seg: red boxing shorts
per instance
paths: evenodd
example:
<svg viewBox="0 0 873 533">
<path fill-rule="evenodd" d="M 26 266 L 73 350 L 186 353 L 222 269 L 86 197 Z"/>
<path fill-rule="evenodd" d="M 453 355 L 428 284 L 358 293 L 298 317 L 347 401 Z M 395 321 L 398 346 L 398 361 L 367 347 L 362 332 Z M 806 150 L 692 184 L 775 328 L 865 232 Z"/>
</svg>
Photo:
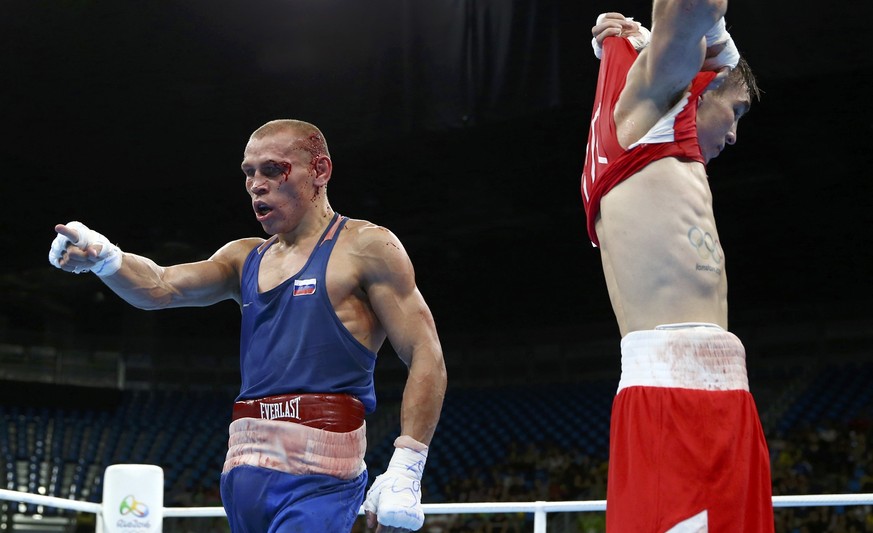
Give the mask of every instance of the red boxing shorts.
<svg viewBox="0 0 873 533">
<path fill-rule="evenodd" d="M 769 533 L 774 531 L 769 453 L 754 401 L 749 393 L 744 348 L 737 337 L 716 326 L 701 324 L 681 324 L 630 333 L 622 341 L 622 377 L 612 410 L 607 498 L 606 527 L 608 533 L 736 533 Z"/>
</svg>

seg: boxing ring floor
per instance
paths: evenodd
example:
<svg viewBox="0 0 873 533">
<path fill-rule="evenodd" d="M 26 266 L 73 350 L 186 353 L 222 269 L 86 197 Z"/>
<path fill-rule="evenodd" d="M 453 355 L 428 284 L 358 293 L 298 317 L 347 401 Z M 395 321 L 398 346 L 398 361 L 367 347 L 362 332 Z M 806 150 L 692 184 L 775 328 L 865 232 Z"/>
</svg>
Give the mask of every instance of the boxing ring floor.
<svg viewBox="0 0 873 533">
<path fill-rule="evenodd" d="M 583 512 L 601 512 L 606 510 L 606 500 L 585 501 L 490 502 L 422 504 L 426 515 L 453 514 L 529 513 L 534 515 L 534 533 L 547 533 L 547 518 L 549 513 Z M 0 489 L 0 499 L 15 503 L 41 505 L 79 512 L 96 514 L 97 518 L 97 532 L 102 533 L 101 518 L 104 511 L 104 504 L 41 495 L 4 489 Z M 873 505 L 873 492 L 859 494 L 831 494 L 776 496 L 772 498 L 774 508 L 805 507 L 849 506 Z M 225 517 L 225 512 L 222 507 L 163 507 L 163 518 L 194 518 Z"/>
</svg>

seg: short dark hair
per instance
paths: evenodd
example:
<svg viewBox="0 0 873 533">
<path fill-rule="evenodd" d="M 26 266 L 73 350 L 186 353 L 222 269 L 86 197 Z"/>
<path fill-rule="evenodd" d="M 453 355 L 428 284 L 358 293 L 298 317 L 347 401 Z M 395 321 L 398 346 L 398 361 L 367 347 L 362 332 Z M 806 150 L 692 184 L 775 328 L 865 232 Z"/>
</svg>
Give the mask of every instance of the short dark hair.
<svg viewBox="0 0 873 533">
<path fill-rule="evenodd" d="M 734 85 L 738 85 L 744 87 L 748 90 L 751 101 L 760 101 L 762 92 L 752 71 L 750 66 L 744 57 L 740 57 L 739 61 L 736 67 L 732 69 L 726 81 L 722 86 L 722 88 Z"/>
</svg>

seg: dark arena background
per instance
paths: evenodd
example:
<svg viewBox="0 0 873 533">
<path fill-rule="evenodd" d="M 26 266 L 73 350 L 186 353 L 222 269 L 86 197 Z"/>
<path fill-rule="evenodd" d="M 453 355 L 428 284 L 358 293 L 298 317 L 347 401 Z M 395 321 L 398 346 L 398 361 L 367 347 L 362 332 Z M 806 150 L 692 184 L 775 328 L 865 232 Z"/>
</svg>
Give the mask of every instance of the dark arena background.
<svg viewBox="0 0 873 533">
<path fill-rule="evenodd" d="M 579 186 L 597 69 L 589 31 L 599 11 L 618 11 L 650 24 L 649 1 L 471 0 L 440 2 L 319 0 L 215 1 L 8 0 L 0 13 L 2 129 L 0 319 L 0 487 L 100 503 L 104 468 L 115 463 L 148 463 L 163 467 L 168 506 L 220 506 L 218 488 L 232 401 L 238 386 L 238 309 L 230 301 L 208 308 L 145 312 L 126 305 L 92 275 L 70 275 L 52 268 L 46 259 L 55 224 L 79 219 L 128 250 L 167 264 L 204 259 L 229 240 L 263 234 L 252 214 L 239 166 L 250 131 L 273 118 L 297 118 L 316 123 L 326 135 L 334 163 L 330 205 L 342 214 L 374 221 L 399 235 L 414 263 L 419 286 L 435 316 L 448 368 L 449 390 L 424 477 L 424 503 L 604 499 L 609 414 L 619 372 L 619 340 L 596 251 L 586 239 Z M 871 2 L 818 5 L 782 1 L 731 2 L 726 21 L 765 93 L 740 124 L 738 142 L 709 166 L 719 231 L 729 264 L 731 328 L 746 345 L 750 379 L 772 454 L 774 495 L 873 493 L 873 245 L 871 59 L 869 40 Z M 406 370 L 386 344 L 375 370 L 380 409 L 368 423 L 368 464 L 372 478 L 384 469 L 399 427 L 397 412 Z M 777 532 L 873 531 L 873 514 L 868 506 L 776 509 Z M 8 531 L 94 531 L 94 515 L 0 500 L 0 529 Z M 532 531 L 530 514 L 429 515 L 423 532 Z M 602 532 L 603 513 L 551 513 L 548 531 Z M 165 519 L 167 532 L 227 531 L 223 518 Z"/>
</svg>

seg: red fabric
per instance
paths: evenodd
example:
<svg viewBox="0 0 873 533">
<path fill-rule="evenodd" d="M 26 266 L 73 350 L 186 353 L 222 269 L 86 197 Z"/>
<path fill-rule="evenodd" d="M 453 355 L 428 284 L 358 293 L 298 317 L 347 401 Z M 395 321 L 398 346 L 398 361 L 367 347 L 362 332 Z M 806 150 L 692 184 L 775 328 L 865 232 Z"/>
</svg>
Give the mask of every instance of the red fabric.
<svg viewBox="0 0 873 533">
<path fill-rule="evenodd" d="M 772 533 L 774 529 L 769 453 L 753 398 L 747 390 L 712 391 L 637 386 L 624 389 L 614 399 L 611 423 L 606 522 L 607 533 L 662 533 L 706 509 L 708 516 L 708 533 Z"/>
<path fill-rule="evenodd" d="M 613 114 L 617 102 L 626 82 L 627 74 L 639 54 L 626 38 L 610 37 L 603 42 L 603 51 L 590 127 L 581 187 L 589 237 L 595 245 L 600 245 L 595 230 L 595 224 L 600 208 L 601 199 L 615 186 L 639 171 L 651 162 L 668 157 L 675 157 L 704 163 L 697 139 L 696 121 L 698 100 L 716 73 L 712 72 L 701 72 L 693 80 L 687 104 L 676 117 L 673 128 L 675 141 L 669 143 L 645 144 L 626 150 L 619 144 Z"/>
</svg>

